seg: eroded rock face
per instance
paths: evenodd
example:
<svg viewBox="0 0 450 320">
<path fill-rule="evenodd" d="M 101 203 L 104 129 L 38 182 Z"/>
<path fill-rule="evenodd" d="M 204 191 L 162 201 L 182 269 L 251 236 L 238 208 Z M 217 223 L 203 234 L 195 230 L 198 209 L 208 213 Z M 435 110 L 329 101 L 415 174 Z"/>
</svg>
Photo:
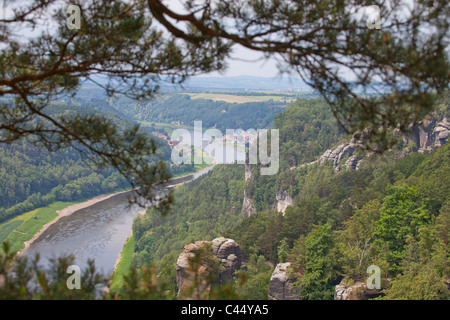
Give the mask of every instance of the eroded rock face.
<svg viewBox="0 0 450 320">
<path fill-rule="evenodd" d="M 245 182 L 244 195 L 241 213 L 249 217 L 257 213 L 256 207 L 254 206 L 252 197 L 251 196 L 247 191 L 247 186 L 252 176 L 252 172 L 249 164 L 245 162 Z"/>
<path fill-rule="evenodd" d="M 293 283 L 287 276 L 287 269 L 290 267 L 291 263 L 288 262 L 284 263 L 279 263 L 274 270 L 271 277 L 269 284 L 269 289 L 268 300 L 299 300 L 299 294 L 298 289 L 295 289 L 292 287 Z"/>
<path fill-rule="evenodd" d="M 277 191 L 276 193 L 277 207 L 277 211 L 280 212 L 285 213 L 288 206 L 292 206 L 293 204 L 293 200 L 286 191 Z"/>
<path fill-rule="evenodd" d="M 362 282 L 356 282 L 352 285 L 348 285 L 344 282 L 342 282 L 335 287 L 334 300 L 367 300 L 376 296 L 380 295 L 380 290 L 374 289 L 368 289 L 366 283 Z"/>
<path fill-rule="evenodd" d="M 328 154 L 326 153 L 320 157 L 318 162 L 321 163 L 330 160 L 332 161 L 334 166 L 336 166 L 340 163 L 342 159 L 348 155 L 348 156 L 352 156 L 355 150 L 359 148 L 363 144 L 351 142 L 347 144 L 342 144 L 338 146 L 334 149 L 329 152 Z"/>
<path fill-rule="evenodd" d="M 444 118 L 443 121 L 439 122 L 433 130 L 434 146 L 437 147 L 441 146 L 447 142 L 450 136 L 450 121 L 446 118 Z"/>
<path fill-rule="evenodd" d="M 420 124 L 414 127 L 410 128 L 410 134 L 404 138 L 404 142 L 408 143 L 410 141 L 414 142 L 419 152 L 429 151 L 435 148 L 440 147 L 445 144 L 450 136 L 450 123 L 446 116 L 443 120 L 438 122 L 436 119 L 427 119 L 423 120 Z"/>
<path fill-rule="evenodd" d="M 224 267 L 216 279 L 215 283 L 220 284 L 228 281 L 232 281 L 233 279 L 234 272 L 241 268 L 242 260 L 242 252 L 240 246 L 234 240 L 221 237 L 222 238 L 217 238 L 212 241 L 212 247 L 213 253 L 220 261 L 222 266 Z"/>
<path fill-rule="evenodd" d="M 436 148 L 443 146 L 448 140 L 450 136 L 450 123 L 449 119 L 445 117 L 440 121 L 432 117 L 423 120 L 417 125 L 409 127 L 407 134 L 401 134 L 399 130 L 394 130 L 399 135 L 399 139 L 403 139 L 404 144 L 407 145 L 412 141 L 419 152 L 431 151 Z M 312 165 L 318 163 L 320 164 L 327 161 L 331 161 L 336 168 L 334 172 L 340 172 L 342 165 L 342 160 L 348 156 L 348 158 L 343 165 L 347 168 L 352 168 L 357 170 L 365 159 L 374 154 L 370 152 L 363 156 L 357 156 L 355 151 L 364 146 L 364 139 L 359 134 L 355 134 L 351 140 L 347 143 L 343 143 L 332 149 L 326 150 L 317 160 L 301 165 L 300 167 Z M 411 151 L 407 147 L 403 157 Z M 299 167 L 292 167 L 291 170 L 295 170 Z"/>
<path fill-rule="evenodd" d="M 249 196 L 247 191 L 245 189 L 244 191 L 244 196 L 242 208 L 242 214 L 246 215 L 249 217 L 256 214 L 258 212 L 253 204 L 253 200 L 251 196 Z"/>
<path fill-rule="evenodd" d="M 355 134 L 351 140 L 347 143 L 343 143 L 339 145 L 332 149 L 326 150 L 317 160 L 301 165 L 300 167 L 309 166 L 317 163 L 320 164 L 330 160 L 335 167 L 338 172 L 340 169 L 339 165 L 341 164 L 342 160 L 348 156 L 349 158 L 345 163 L 346 168 L 351 167 L 357 169 L 359 165 L 360 159 L 353 153 L 364 145 L 364 140 L 356 137 L 360 135 Z M 292 167 L 291 170 L 297 169 L 298 167 Z"/>
<path fill-rule="evenodd" d="M 177 277 L 176 275 L 177 286 L 179 290 L 178 297 L 182 299 L 208 299 L 211 285 L 222 284 L 229 281 L 233 281 L 234 272 L 240 269 L 242 262 L 242 252 L 240 247 L 234 240 L 221 237 L 210 241 L 199 241 L 186 245 L 183 252 L 179 256 L 177 262 Z"/>
</svg>

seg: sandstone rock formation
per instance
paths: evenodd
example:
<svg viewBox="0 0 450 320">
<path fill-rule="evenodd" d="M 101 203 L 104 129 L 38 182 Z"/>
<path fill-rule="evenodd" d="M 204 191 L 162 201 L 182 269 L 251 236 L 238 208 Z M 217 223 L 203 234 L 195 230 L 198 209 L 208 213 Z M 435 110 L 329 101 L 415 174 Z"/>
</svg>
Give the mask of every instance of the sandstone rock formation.
<svg viewBox="0 0 450 320">
<path fill-rule="evenodd" d="M 336 168 L 336 172 L 340 170 L 339 166 L 342 160 L 348 156 L 349 158 L 345 163 L 346 168 L 351 167 L 354 169 L 358 169 L 360 160 L 362 160 L 353 153 L 364 145 L 364 141 L 358 138 L 356 133 L 351 140 L 347 143 L 343 143 L 339 145 L 332 149 L 326 150 L 317 160 L 301 165 L 300 167 L 309 166 L 317 163 L 319 164 L 323 163 L 327 161 L 331 161 Z M 297 169 L 298 167 L 292 167 L 291 170 Z"/>
<path fill-rule="evenodd" d="M 416 145 L 418 152 L 430 151 L 435 148 L 439 147 L 446 143 L 450 135 L 450 123 L 446 116 L 443 120 L 438 122 L 437 120 L 432 118 L 426 119 L 420 122 L 419 125 L 410 128 L 410 134 L 404 137 L 403 138 L 403 142 L 407 143 L 412 140 Z"/>
<path fill-rule="evenodd" d="M 317 161 L 318 163 L 322 163 L 326 161 L 331 160 L 334 166 L 337 166 L 341 161 L 344 158 L 348 155 L 348 156 L 352 156 L 354 152 L 355 151 L 363 145 L 361 141 L 357 141 L 354 137 L 349 143 L 340 144 L 335 148 L 331 150 L 327 150 Z"/>
<path fill-rule="evenodd" d="M 374 289 L 368 289 L 366 283 L 362 282 L 355 282 L 354 284 L 348 285 L 343 280 L 340 284 L 335 287 L 334 300 L 367 300 L 376 296 L 380 295 L 380 290 Z"/>
<path fill-rule="evenodd" d="M 224 268 L 221 270 L 216 279 L 216 283 L 220 284 L 233 279 L 234 272 L 241 268 L 242 260 L 242 252 L 240 246 L 234 240 L 221 237 L 213 240 L 212 243 L 212 251 L 215 256 L 219 259 L 221 263 Z"/>
<path fill-rule="evenodd" d="M 252 172 L 249 164 L 245 162 L 245 182 L 244 195 L 242 207 L 241 212 L 249 217 L 253 215 L 257 212 L 256 208 L 253 203 L 253 200 L 251 196 L 247 191 L 247 185 L 251 182 L 249 182 L 252 176 Z"/>
<path fill-rule="evenodd" d="M 276 193 L 277 207 L 277 211 L 283 213 L 283 215 L 286 211 L 286 208 L 293 205 L 293 200 L 286 191 L 277 191 Z"/>
<path fill-rule="evenodd" d="M 423 120 L 417 125 L 409 127 L 408 134 L 401 134 L 400 131 L 396 130 L 397 134 L 402 136 L 398 138 L 403 140 L 404 145 L 407 145 L 411 142 L 413 142 L 418 152 L 430 151 L 443 145 L 447 142 L 450 136 L 450 124 L 449 119 L 445 117 L 440 121 L 433 117 L 429 117 Z M 306 164 L 301 165 L 300 167 L 312 165 L 318 163 L 322 163 L 326 161 L 331 161 L 336 168 L 336 172 L 340 171 L 341 167 L 341 163 L 344 158 L 349 157 L 343 165 L 348 168 L 358 169 L 365 158 L 370 156 L 374 153 L 369 153 L 361 157 L 356 155 L 354 152 L 364 145 L 364 140 L 359 137 L 361 136 L 356 133 L 348 143 L 343 143 L 332 149 L 327 150 L 316 160 Z M 412 151 L 408 147 L 403 155 L 404 156 Z M 291 170 L 297 169 L 299 167 L 292 167 Z"/>
<path fill-rule="evenodd" d="M 257 213 L 257 211 L 254 205 L 253 204 L 253 200 L 246 190 L 244 190 L 244 195 L 242 209 L 242 214 L 246 215 L 249 217 Z"/>
<path fill-rule="evenodd" d="M 292 287 L 293 283 L 287 276 L 287 269 L 292 265 L 288 262 L 284 263 L 279 263 L 276 267 L 272 274 L 269 284 L 268 300 L 299 300 L 299 296 L 298 289 L 295 289 Z"/>
<path fill-rule="evenodd" d="M 234 240 L 221 237 L 210 241 L 199 241 L 186 245 L 183 252 L 179 256 L 177 262 L 176 276 L 177 286 L 179 290 L 178 297 L 182 299 L 207 299 L 212 285 L 218 284 L 222 284 L 233 279 L 234 272 L 240 269 L 242 261 L 242 252 L 240 247 Z"/>
</svg>

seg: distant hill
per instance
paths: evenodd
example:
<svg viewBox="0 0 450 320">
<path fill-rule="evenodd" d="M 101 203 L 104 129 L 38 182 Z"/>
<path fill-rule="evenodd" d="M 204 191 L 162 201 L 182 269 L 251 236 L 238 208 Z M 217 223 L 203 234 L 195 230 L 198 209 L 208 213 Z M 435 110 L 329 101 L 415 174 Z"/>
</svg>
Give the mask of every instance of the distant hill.
<svg viewBox="0 0 450 320">
<path fill-rule="evenodd" d="M 248 90 L 263 90 L 286 91 L 298 91 L 311 90 L 311 88 L 298 78 L 282 77 L 268 77 L 248 76 L 218 77 L 199 76 L 189 78 L 183 82 L 182 86 L 168 82 L 161 81 L 159 84 L 162 89 L 178 89 L 182 92 L 183 88 L 190 89 L 195 88 L 210 89 L 219 89 L 243 91 Z M 92 76 L 93 80 L 97 83 L 104 85 L 106 85 L 106 79 L 98 76 Z M 83 85 L 83 87 L 92 87 L 93 83 L 90 81 L 86 81 Z"/>
<path fill-rule="evenodd" d="M 246 76 L 237 76 L 233 77 L 194 77 L 187 79 L 183 86 L 186 88 L 200 88 L 223 89 L 248 90 L 270 90 L 293 91 L 298 91 L 308 89 L 310 89 L 304 82 L 296 78 L 278 77 L 268 77 Z"/>
</svg>

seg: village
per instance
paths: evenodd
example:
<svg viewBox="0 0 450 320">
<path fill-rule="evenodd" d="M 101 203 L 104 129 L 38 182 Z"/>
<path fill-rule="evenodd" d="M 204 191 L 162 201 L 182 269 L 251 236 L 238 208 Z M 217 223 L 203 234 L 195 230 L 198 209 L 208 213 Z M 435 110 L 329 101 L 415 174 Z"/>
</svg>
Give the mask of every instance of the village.
<svg viewBox="0 0 450 320">
<path fill-rule="evenodd" d="M 250 129 L 246 131 L 241 129 L 235 130 L 226 129 L 226 134 L 220 137 L 216 137 L 212 136 L 208 138 L 203 136 L 202 141 L 202 148 L 214 142 L 216 144 L 221 145 L 225 145 L 230 143 L 234 144 L 237 143 L 237 147 L 248 148 L 248 146 L 254 142 L 259 132 L 259 130 Z M 182 138 L 180 137 L 176 140 L 172 139 L 165 134 L 161 132 L 152 132 L 152 136 L 153 135 L 167 142 L 169 146 L 173 148 L 175 146 L 181 143 L 180 147 L 190 152 L 191 151 L 190 144 L 182 144 Z"/>
</svg>

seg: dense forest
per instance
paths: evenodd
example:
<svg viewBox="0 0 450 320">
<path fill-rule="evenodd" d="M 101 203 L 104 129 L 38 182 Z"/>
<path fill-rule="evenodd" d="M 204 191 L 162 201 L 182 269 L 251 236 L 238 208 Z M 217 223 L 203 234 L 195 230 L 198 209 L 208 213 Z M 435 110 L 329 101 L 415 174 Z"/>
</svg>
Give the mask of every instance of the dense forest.
<svg viewBox="0 0 450 320">
<path fill-rule="evenodd" d="M 103 193 L 107 193 L 130 186 L 123 177 L 113 170 L 92 168 L 79 153 L 70 147 L 54 152 L 35 146 L 32 142 L 24 140 L 9 144 L 0 145 L 0 185 L 4 191 L 0 196 L 0 221 L 4 221 L 19 214 L 47 205 L 55 201 L 77 201 Z M 96 86 L 85 86 L 79 90 L 74 97 L 62 96 L 47 107 L 48 114 L 55 115 L 76 113 L 87 114 L 95 113 L 111 119 L 120 128 L 129 127 L 138 121 L 167 122 L 177 121 L 192 124 L 193 120 L 202 120 L 204 127 L 211 127 L 217 124 L 218 129 L 235 128 L 264 128 L 270 126 L 274 115 L 282 111 L 283 106 L 273 102 L 250 103 L 238 104 L 199 99 L 192 100 L 187 94 L 167 94 L 146 103 L 136 103 L 123 96 L 108 97 Z M 151 137 L 156 141 L 161 158 L 167 161 L 167 167 L 174 176 L 195 171 L 194 165 L 186 164 L 177 167 L 171 163 L 169 145 L 157 138 Z M 141 129 L 151 134 L 152 128 L 143 126 Z"/>
<path fill-rule="evenodd" d="M 175 299 L 336 300 L 391 299 L 450 300 L 450 180 L 449 8 L 448 0 L 378 1 L 323 1 L 210 1 L 118 0 L 76 1 L 32 0 L 2 2 L 0 24 L 0 187 L 0 299 Z M 281 158 L 275 175 L 262 175 L 268 150 L 258 149 L 259 163 L 214 164 L 198 179 L 182 177 L 177 181 L 169 180 L 206 167 L 207 163 L 177 166 L 171 160 L 172 151 L 184 159 L 198 149 L 167 137 L 177 128 L 191 129 L 195 121 L 201 121 L 204 129 L 278 129 L 280 141 L 270 146 L 271 160 Z M 93 196 L 134 188 L 130 201 L 142 206 L 130 229 L 130 220 L 109 224 L 99 217 L 101 229 L 89 229 L 95 223 L 80 217 L 88 226 L 77 228 L 96 238 L 81 236 L 70 254 L 39 261 L 41 250 L 30 260 L 24 254 L 39 236 L 50 240 L 47 249 L 70 249 L 44 231 L 52 224 L 55 237 L 64 237 L 56 221 L 70 211 L 98 201 Z M 116 260 L 112 276 L 101 274 L 89 258 L 83 272 L 76 262 L 85 247 L 101 262 L 99 251 Z M 180 313 L 212 316 L 216 307 L 189 305 Z M 236 304 L 236 314 L 255 314 L 259 303 Z M 373 291 L 368 270 L 374 270 L 381 285 Z M 76 224 L 68 223 L 68 238 L 75 238 Z M 255 146 L 253 134 L 245 143 L 245 152 Z M 270 294 L 276 286 L 281 296 Z M 170 149 L 179 143 L 183 150 Z M 114 242 L 114 255 L 108 243 Z"/>
<path fill-rule="evenodd" d="M 256 129 L 261 128 L 268 128 L 271 124 L 275 115 L 284 110 L 286 105 L 280 102 L 269 101 L 265 102 L 231 103 L 220 101 L 215 101 L 207 99 L 191 99 L 189 95 L 185 94 L 166 94 L 147 102 L 136 103 L 122 96 L 109 100 L 110 104 L 117 110 L 126 115 L 137 120 L 150 122 L 169 123 L 180 121 L 185 125 L 193 126 L 194 121 L 201 121 L 204 128 L 215 127 L 223 132 L 227 129 L 241 129 L 246 130 L 250 128 Z"/>
<path fill-rule="evenodd" d="M 177 188 L 175 198 L 178 203 L 167 217 L 162 217 L 152 210 L 135 221 L 133 228 L 135 240 L 135 255 L 132 265 L 137 268 L 150 263 L 156 263 L 161 276 L 175 287 L 175 262 L 184 245 L 197 240 L 211 240 L 219 235 L 232 238 L 241 245 L 247 264 L 247 280 L 242 291 L 248 298 L 267 299 L 269 279 L 275 263 L 288 261 L 292 263 L 290 275 L 300 289 L 300 299 L 333 299 L 334 287 L 342 281 L 349 283 L 364 279 L 367 266 L 374 264 L 383 270 L 383 298 L 449 299 L 445 282 L 450 272 L 448 238 L 450 206 L 449 199 L 450 146 L 447 144 L 431 152 L 420 153 L 412 152 L 404 156 L 404 147 L 401 143 L 381 156 L 371 156 L 357 170 L 350 168 L 337 172 L 330 162 L 305 166 L 298 165 L 314 160 L 328 148 L 349 138 L 340 131 L 323 99 L 297 101 L 275 117 L 274 124 L 280 131 L 280 150 L 282 162 L 279 174 L 274 176 L 260 176 L 256 166 L 252 166 L 252 178 L 245 184 L 243 177 L 243 165 L 229 165 L 217 166 L 206 176 L 189 185 Z M 279 190 L 288 190 L 294 201 L 284 214 L 277 212 L 275 193 Z M 257 214 L 247 218 L 241 211 L 245 187 L 257 210 Z M 448 101 L 441 100 L 442 104 L 436 116 L 440 117 L 448 115 Z"/>
<path fill-rule="evenodd" d="M 32 139 L 15 142 L 11 144 L 0 144 L 0 188 L 5 191 L 0 194 L 0 222 L 33 209 L 45 206 L 56 201 L 78 201 L 102 194 L 129 187 L 127 180 L 116 171 L 109 168 L 95 168 L 78 152 L 71 147 L 52 152 L 33 143 Z M 134 124 L 130 121 L 116 114 L 106 113 L 87 106 L 69 105 L 63 102 L 54 102 L 48 109 L 49 114 L 85 113 L 96 113 L 112 119 L 120 129 Z M 170 156 L 170 150 L 168 144 L 149 134 L 156 142 L 162 159 L 169 160 Z M 186 171 L 192 168 L 185 167 L 176 169 L 175 173 Z"/>
<path fill-rule="evenodd" d="M 450 189 L 447 177 L 450 170 L 450 144 L 431 151 L 414 152 L 414 148 L 401 142 L 383 154 L 368 156 L 358 169 L 346 168 L 337 169 L 330 161 L 305 165 L 317 159 L 327 150 L 352 138 L 341 131 L 324 99 L 299 99 L 282 112 L 275 115 L 272 126 L 280 130 L 280 169 L 277 175 L 267 176 L 260 175 L 259 165 L 250 165 L 251 175 L 245 182 L 244 165 L 217 165 L 206 175 L 188 184 L 175 188 L 175 203 L 168 214 L 162 215 L 153 208 L 149 209 L 146 215 L 138 217 L 133 224 L 134 252 L 131 263 L 131 277 L 143 277 L 149 265 L 154 265 L 159 281 L 165 285 L 162 291 L 151 298 L 175 298 L 177 290 L 175 262 L 186 244 L 199 240 L 210 240 L 223 236 L 233 239 L 242 247 L 245 268 L 235 275 L 246 278 L 239 289 L 240 298 L 267 299 L 270 279 L 275 265 L 281 262 L 292 262 L 288 274 L 299 291 L 299 299 L 333 299 L 335 286 L 340 283 L 350 284 L 365 279 L 367 265 L 378 265 L 383 272 L 383 293 L 377 299 L 448 299 L 449 250 L 448 239 L 450 205 L 449 201 Z M 1 198 L 0 219 L 5 219 L 58 200 L 73 201 L 127 187 L 127 183 L 117 172 L 110 170 L 92 170 L 78 154 L 69 148 L 50 153 L 24 141 L 1 147 L 1 160 L 0 182 L 6 191 Z M 52 112 L 106 112 L 122 126 L 129 126 L 135 115 L 120 108 L 110 114 L 111 103 L 105 101 L 99 104 L 94 100 L 85 102 L 88 108 L 81 107 L 79 102 L 57 102 L 52 107 Z M 276 193 L 285 190 L 294 200 L 284 213 L 278 212 Z M 434 115 L 438 119 L 450 116 L 447 92 L 438 101 L 439 105 Z M 244 190 L 256 209 L 256 214 L 249 216 L 243 211 Z M 159 140 L 161 157 L 167 160 L 170 148 Z M 113 294 L 126 298 L 129 292 L 123 287 Z M 176 174 L 193 169 L 186 166 L 172 169 Z M 177 99 L 191 100 L 175 95 Z"/>
</svg>

